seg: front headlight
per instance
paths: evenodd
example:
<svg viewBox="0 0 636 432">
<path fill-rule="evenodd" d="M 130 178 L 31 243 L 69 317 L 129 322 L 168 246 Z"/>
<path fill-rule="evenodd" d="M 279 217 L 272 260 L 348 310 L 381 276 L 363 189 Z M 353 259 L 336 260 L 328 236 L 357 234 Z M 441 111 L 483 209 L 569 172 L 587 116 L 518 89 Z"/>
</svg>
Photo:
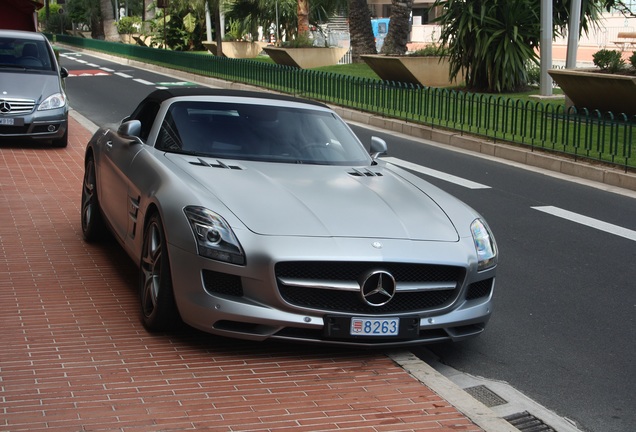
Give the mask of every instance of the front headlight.
<svg viewBox="0 0 636 432">
<path fill-rule="evenodd" d="M 64 93 L 57 93 L 48 97 L 39 105 L 38 110 L 39 111 L 54 109 L 64 107 L 66 103 L 66 98 Z"/>
<path fill-rule="evenodd" d="M 214 212 L 202 207 L 188 206 L 184 210 L 186 216 L 189 222 L 196 240 L 199 255 L 207 258 L 239 265 L 245 265 L 245 257 L 241 247 L 231 228 L 223 218 Z"/>
<path fill-rule="evenodd" d="M 495 266 L 497 262 L 497 248 L 495 240 L 486 223 L 479 219 L 475 219 L 471 225 L 471 230 L 478 258 L 478 272 Z"/>
</svg>

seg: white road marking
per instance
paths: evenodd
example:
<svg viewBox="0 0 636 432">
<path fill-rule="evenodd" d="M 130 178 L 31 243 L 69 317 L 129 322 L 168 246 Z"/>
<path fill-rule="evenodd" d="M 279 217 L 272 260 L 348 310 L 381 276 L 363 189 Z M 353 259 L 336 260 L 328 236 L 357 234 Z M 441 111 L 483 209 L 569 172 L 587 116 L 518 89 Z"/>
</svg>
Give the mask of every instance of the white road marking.
<svg viewBox="0 0 636 432">
<path fill-rule="evenodd" d="M 165 87 L 180 86 L 194 86 L 195 84 L 191 82 L 179 81 L 181 82 L 159 82 L 155 84 L 160 85 Z"/>
<path fill-rule="evenodd" d="M 126 74 L 121 72 L 115 72 L 115 75 L 117 75 L 124 78 L 132 78 L 132 76 Z"/>
<path fill-rule="evenodd" d="M 84 60 L 76 59 L 76 62 L 84 64 L 88 63 L 88 62 Z"/>
<path fill-rule="evenodd" d="M 392 164 L 408 169 L 458 185 L 471 189 L 488 189 L 492 187 L 485 185 L 439 171 L 421 166 L 413 163 L 396 158 L 390 157 L 383 157 L 382 159 Z"/>
<path fill-rule="evenodd" d="M 133 81 L 146 85 L 155 85 L 155 83 L 151 82 L 141 79 L 136 78 L 138 79 L 133 79 Z"/>
<path fill-rule="evenodd" d="M 599 230 L 635 241 L 636 241 L 636 231 L 632 230 L 582 215 L 552 206 L 538 206 L 532 208 L 539 211 L 577 223 L 594 228 Z"/>
<path fill-rule="evenodd" d="M 112 72 L 110 73 L 114 72 L 114 69 L 109 68 L 105 67 L 100 67 L 100 69 L 107 72 Z"/>
<path fill-rule="evenodd" d="M 99 67 L 99 65 L 92 63 L 87 63 L 88 66 L 95 67 Z"/>
</svg>

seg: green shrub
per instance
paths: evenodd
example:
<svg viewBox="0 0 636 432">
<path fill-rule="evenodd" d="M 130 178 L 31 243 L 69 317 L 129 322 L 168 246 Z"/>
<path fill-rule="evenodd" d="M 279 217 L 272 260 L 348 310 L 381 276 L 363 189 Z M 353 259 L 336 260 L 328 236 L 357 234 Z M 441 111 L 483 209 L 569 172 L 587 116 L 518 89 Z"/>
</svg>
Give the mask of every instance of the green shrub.
<svg viewBox="0 0 636 432">
<path fill-rule="evenodd" d="M 526 67 L 528 80 L 528 85 L 536 86 L 540 85 L 541 75 L 541 68 L 529 60 Z"/>
<path fill-rule="evenodd" d="M 620 71 L 625 66 L 625 62 L 622 58 L 622 53 L 616 50 L 612 50 L 602 49 L 593 54 L 593 63 L 602 70 L 609 73 L 615 73 Z"/>
<path fill-rule="evenodd" d="M 629 61 L 632 67 L 636 69 L 636 50 L 635 53 L 634 51 L 629 59 Z"/>
<path fill-rule="evenodd" d="M 415 51 L 409 54 L 411 56 L 425 57 L 430 56 L 444 56 L 448 55 L 448 50 L 445 46 L 432 44 L 420 49 Z"/>
<path fill-rule="evenodd" d="M 116 23 L 119 34 L 128 34 L 139 33 L 141 26 L 141 18 L 134 16 L 127 16 L 122 18 Z"/>
<path fill-rule="evenodd" d="M 282 46 L 286 48 L 306 48 L 314 46 L 314 39 L 309 38 L 308 34 L 298 34 L 293 40 L 282 42 Z"/>
<path fill-rule="evenodd" d="M 65 15 L 61 13 L 63 10 L 62 5 L 53 3 L 49 5 L 49 20 L 46 19 L 46 11 L 44 7 L 38 11 L 38 21 L 41 25 L 43 31 L 51 33 L 62 34 L 65 29 L 71 29 L 71 23 L 69 18 L 65 19 Z"/>
</svg>

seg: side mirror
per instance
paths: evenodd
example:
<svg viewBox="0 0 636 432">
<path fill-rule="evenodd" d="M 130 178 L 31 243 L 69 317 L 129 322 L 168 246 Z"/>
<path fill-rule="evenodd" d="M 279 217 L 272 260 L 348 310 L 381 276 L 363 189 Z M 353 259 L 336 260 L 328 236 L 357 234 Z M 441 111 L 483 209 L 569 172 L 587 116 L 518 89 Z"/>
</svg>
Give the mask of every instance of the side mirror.
<svg viewBox="0 0 636 432">
<path fill-rule="evenodd" d="M 130 120 L 122 123 L 119 127 L 117 133 L 121 136 L 128 138 L 133 139 L 139 142 L 142 140 L 139 137 L 141 133 L 141 122 L 138 120 Z"/>
<path fill-rule="evenodd" d="M 387 154 L 387 145 L 385 141 L 379 137 L 373 136 L 371 139 L 370 152 L 372 159 L 375 160 L 381 155 Z"/>
<path fill-rule="evenodd" d="M 63 79 L 67 78 L 69 76 L 69 72 L 68 71 L 65 67 L 61 67 L 60 70 L 60 77 Z"/>
</svg>

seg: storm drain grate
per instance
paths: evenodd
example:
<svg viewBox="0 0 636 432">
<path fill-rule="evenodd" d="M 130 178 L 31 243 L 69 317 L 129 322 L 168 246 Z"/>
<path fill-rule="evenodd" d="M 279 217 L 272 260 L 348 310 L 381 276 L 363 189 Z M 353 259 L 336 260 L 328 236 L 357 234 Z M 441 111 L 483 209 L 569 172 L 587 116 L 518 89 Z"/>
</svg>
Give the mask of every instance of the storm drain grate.
<svg viewBox="0 0 636 432">
<path fill-rule="evenodd" d="M 478 386 L 472 387 L 464 389 L 470 395 L 488 407 L 492 407 L 505 404 L 508 402 L 502 398 L 484 385 L 480 385 Z"/>
<path fill-rule="evenodd" d="M 556 430 L 547 425 L 542 421 L 536 417 L 526 411 L 521 413 L 513 414 L 503 418 L 518 429 L 523 432 L 556 432 Z"/>
</svg>

